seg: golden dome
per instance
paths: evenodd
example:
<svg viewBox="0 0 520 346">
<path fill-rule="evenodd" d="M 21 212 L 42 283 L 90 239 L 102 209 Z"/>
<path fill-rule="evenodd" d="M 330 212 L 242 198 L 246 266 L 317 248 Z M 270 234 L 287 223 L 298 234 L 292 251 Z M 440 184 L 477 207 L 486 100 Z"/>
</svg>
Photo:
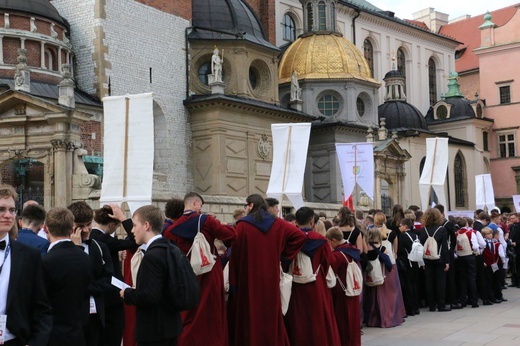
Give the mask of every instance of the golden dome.
<svg viewBox="0 0 520 346">
<path fill-rule="evenodd" d="M 299 80 L 308 79 L 356 79 L 381 84 L 372 78 L 370 69 L 361 51 L 351 42 L 338 34 L 314 34 L 309 36 L 301 37 L 291 44 L 284 54 L 279 66 L 279 83 L 289 82 L 294 71 L 297 71 Z"/>
</svg>

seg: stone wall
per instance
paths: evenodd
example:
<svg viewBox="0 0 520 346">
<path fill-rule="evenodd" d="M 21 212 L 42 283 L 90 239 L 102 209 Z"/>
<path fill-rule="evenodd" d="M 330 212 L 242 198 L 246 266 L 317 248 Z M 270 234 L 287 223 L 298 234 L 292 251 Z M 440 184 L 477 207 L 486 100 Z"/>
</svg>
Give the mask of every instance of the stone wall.
<svg viewBox="0 0 520 346">
<path fill-rule="evenodd" d="M 149 1 L 62 0 L 53 0 L 52 3 L 71 26 L 71 39 L 76 56 L 76 63 L 75 75 L 78 87 L 101 98 L 107 96 L 109 77 L 111 86 L 111 95 L 136 94 L 146 92 L 154 92 L 156 123 L 161 121 L 165 126 L 156 127 L 156 168 L 160 167 L 160 172 L 166 174 L 166 178 L 154 183 L 154 191 L 159 190 L 167 194 L 178 193 L 182 195 L 193 188 L 191 149 L 191 133 L 182 101 L 186 98 L 186 71 L 185 28 L 189 26 L 189 21 L 183 18 L 140 3 Z M 187 9 L 183 7 L 183 16 L 187 16 Z M 154 6 L 162 9 L 157 0 Z"/>
</svg>

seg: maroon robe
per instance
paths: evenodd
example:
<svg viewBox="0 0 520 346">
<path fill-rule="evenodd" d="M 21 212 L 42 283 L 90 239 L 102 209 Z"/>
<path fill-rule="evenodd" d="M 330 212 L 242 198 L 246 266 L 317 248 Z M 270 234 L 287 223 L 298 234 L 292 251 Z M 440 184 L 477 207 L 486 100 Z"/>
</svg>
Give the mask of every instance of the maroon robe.
<svg viewBox="0 0 520 346">
<path fill-rule="evenodd" d="M 361 317 L 360 296 L 351 297 L 345 295 L 345 291 L 340 287 L 342 286 L 338 283 L 331 289 L 336 319 L 341 341 L 341 345 L 346 346 L 357 346 L 361 345 Z M 337 247 L 333 253 L 330 262 L 335 273 L 345 287 L 347 261 L 340 251 L 352 246 L 346 243 Z M 347 254 L 345 254 L 349 261 L 353 261 L 352 257 Z"/>
<path fill-rule="evenodd" d="M 228 304 L 230 336 L 230 345 L 266 346 L 290 345 L 283 320 L 280 292 L 280 258 L 293 259 L 305 242 L 305 234 L 291 224 L 277 217 L 267 231 L 262 231 L 251 223 L 240 220 L 237 224 L 237 239 L 232 248 L 229 264 L 230 294 Z"/>
<path fill-rule="evenodd" d="M 198 276 L 201 287 L 201 297 L 198 307 L 181 313 L 183 324 L 183 331 L 178 340 L 178 345 L 203 345 L 228 346 L 228 331 L 225 301 L 225 293 L 223 279 L 223 269 L 220 261 L 218 259 L 210 272 Z M 235 230 L 232 226 L 224 225 L 213 216 L 207 215 L 206 219 L 201 227 L 201 231 L 210 245 L 213 254 L 217 253 L 214 243 L 214 239 L 220 239 L 228 246 L 235 240 L 236 236 Z M 164 237 L 168 239 L 172 239 L 178 246 L 185 255 L 192 246 L 193 241 L 176 235 L 171 232 L 175 227 L 180 225 L 191 218 L 198 218 L 200 214 L 194 213 L 183 215 L 165 230 Z M 195 235 L 197 230 L 195 226 Z"/>
<path fill-rule="evenodd" d="M 300 231 L 308 236 L 306 242 L 323 240 L 323 242 L 313 253 L 311 260 L 314 273 L 320 268 L 317 274 L 316 281 L 303 284 L 293 282 L 291 296 L 288 310 L 285 316 L 285 322 L 291 345 L 341 345 L 340 338 L 334 312 L 332 297 L 330 290 L 327 286 L 326 277 L 330 264 L 330 258 L 332 255 L 331 247 L 323 236 L 313 231 L 307 233 Z"/>
</svg>

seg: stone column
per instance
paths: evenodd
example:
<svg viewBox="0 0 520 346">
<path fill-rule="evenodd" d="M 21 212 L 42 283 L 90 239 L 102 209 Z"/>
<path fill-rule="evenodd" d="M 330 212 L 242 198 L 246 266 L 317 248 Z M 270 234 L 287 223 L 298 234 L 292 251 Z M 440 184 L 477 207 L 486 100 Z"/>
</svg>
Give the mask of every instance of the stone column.
<svg viewBox="0 0 520 346">
<path fill-rule="evenodd" d="M 374 203 L 374 209 L 381 209 L 381 204 L 382 206 L 381 199 L 381 174 L 380 172 L 376 170 L 375 173 L 375 184 Z"/>
<path fill-rule="evenodd" d="M 54 206 L 59 207 L 66 207 L 71 201 L 70 193 L 71 189 L 72 163 L 71 150 L 74 144 L 63 139 L 55 139 L 50 141 L 53 147 L 54 159 Z"/>
<path fill-rule="evenodd" d="M 45 67 L 45 44 L 42 40 L 42 42 L 40 42 L 41 46 L 40 51 L 41 49 L 41 68 L 44 69 Z"/>
<path fill-rule="evenodd" d="M 0 64 L 4 64 L 3 55 L 3 36 L 0 35 Z"/>
</svg>

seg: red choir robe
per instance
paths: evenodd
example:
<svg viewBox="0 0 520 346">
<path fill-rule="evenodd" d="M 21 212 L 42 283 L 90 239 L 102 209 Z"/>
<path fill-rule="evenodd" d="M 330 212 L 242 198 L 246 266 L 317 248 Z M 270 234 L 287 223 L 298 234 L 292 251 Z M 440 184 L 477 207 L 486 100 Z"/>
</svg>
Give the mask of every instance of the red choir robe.
<svg viewBox="0 0 520 346">
<path fill-rule="evenodd" d="M 223 276 L 223 268 L 221 262 L 217 260 L 211 271 L 198 276 L 201 287 L 201 297 L 198 307 L 181 313 L 183 324 L 183 331 L 178 340 L 178 345 L 204 345 L 227 346 L 229 342 Z M 191 249 L 193 238 L 196 234 L 199 214 L 192 212 L 182 216 L 164 231 L 164 237 L 174 241 L 185 255 Z M 236 237 L 235 229 L 231 226 L 224 225 L 211 215 L 204 215 L 201 224 L 201 231 L 210 245 L 212 253 L 218 254 L 214 244 L 214 239 L 220 239 L 229 247 Z"/>
<path fill-rule="evenodd" d="M 311 258 L 313 272 L 316 273 L 319 265 L 320 268 L 317 274 L 316 281 L 303 284 L 293 282 L 291 296 L 288 310 L 285 316 L 285 321 L 288 334 L 291 345 L 341 345 L 338 329 L 335 318 L 331 292 L 327 286 L 326 277 L 330 264 L 330 258 L 332 255 L 331 247 L 323 236 L 313 231 L 306 232 L 302 229 L 300 232 L 306 235 L 307 240 L 301 251 Z"/>
<path fill-rule="evenodd" d="M 361 345 L 361 319 L 360 296 L 351 297 L 345 295 L 345 291 L 340 287 L 342 286 L 338 283 L 331 289 L 334 307 L 335 315 L 341 341 L 341 345 L 346 346 L 357 346 Z M 357 248 L 347 243 L 344 243 L 336 248 L 332 254 L 330 264 L 333 270 L 341 282 L 345 287 L 347 265 L 347 261 L 341 252 L 343 252 L 349 261 L 353 261 L 359 265 L 360 252 Z"/>
<path fill-rule="evenodd" d="M 230 339 L 230 345 L 245 346 L 269 346 L 290 345 L 284 324 L 281 304 L 280 289 L 280 259 L 292 260 L 303 245 L 306 238 L 304 233 L 291 224 L 279 218 L 275 218 L 264 212 L 262 222 L 256 222 L 250 214 L 237 222 L 237 239 L 232 247 L 229 265 L 230 294 L 228 304 Z"/>
</svg>

